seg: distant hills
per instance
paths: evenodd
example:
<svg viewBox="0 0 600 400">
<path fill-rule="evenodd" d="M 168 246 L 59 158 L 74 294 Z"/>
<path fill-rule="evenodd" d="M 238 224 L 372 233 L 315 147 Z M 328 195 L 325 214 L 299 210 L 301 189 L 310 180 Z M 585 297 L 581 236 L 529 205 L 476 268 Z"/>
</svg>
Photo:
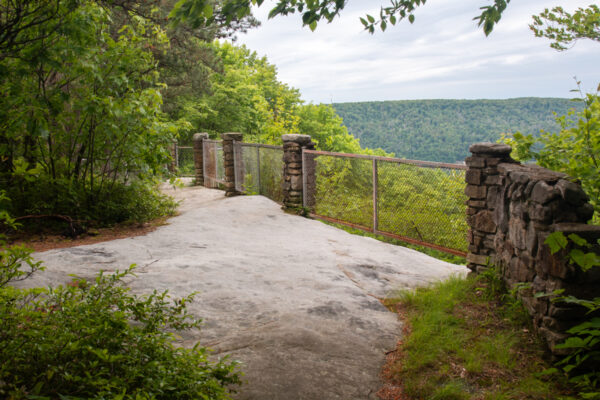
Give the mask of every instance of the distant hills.
<svg viewBox="0 0 600 400">
<path fill-rule="evenodd" d="M 360 139 L 362 147 L 379 148 L 395 153 L 396 157 L 446 162 L 462 161 L 468 154 L 468 148 L 470 144 L 483 141 L 497 141 L 502 133 L 519 131 L 523 133 L 539 133 L 541 129 L 548 131 L 557 131 L 560 127 L 556 124 L 553 112 L 563 116 L 571 109 L 582 110 L 582 103 L 560 98 L 517 98 L 504 100 L 416 100 L 348 103 L 334 103 L 333 106 L 342 118 L 350 133 Z"/>
</svg>

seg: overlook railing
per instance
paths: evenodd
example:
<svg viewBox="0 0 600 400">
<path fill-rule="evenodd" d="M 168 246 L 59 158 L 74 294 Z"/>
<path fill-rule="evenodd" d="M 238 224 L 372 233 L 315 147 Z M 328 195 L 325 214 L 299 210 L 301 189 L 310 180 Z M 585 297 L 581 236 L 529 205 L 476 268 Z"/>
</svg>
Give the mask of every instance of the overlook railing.
<svg viewBox="0 0 600 400">
<path fill-rule="evenodd" d="M 281 146 L 235 142 L 234 147 L 235 173 L 235 184 L 236 190 L 242 193 L 263 195 L 281 204 L 283 200 L 282 184 L 283 180 L 283 151 Z"/>
<path fill-rule="evenodd" d="M 292 138 L 282 146 L 246 143 L 234 139 L 231 145 L 225 145 L 220 141 L 202 139 L 202 161 L 195 164 L 203 166 L 198 176 L 203 176 L 204 186 L 215 188 L 231 185 L 229 190 L 232 194 L 241 193 L 263 195 L 289 208 L 304 207 L 314 218 L 355 228 L 414 244 L 422 245 L 456 255 L 465 256 L 467 248 L 466 197 L 464 193 L 466 165 L 450 164 L 363 155 L 336 153 L 312 150 L 313 146 L 308 136 L 300 138 L 300 142 L 292 142 L 302 135 L 284 135 Z M 233 160 L 233 165 L 227 164 L 224 159 Z"/>
<path fill-rule="evenodd" d="M 222 141 L 211 140 L 205 138 L 202 142 L 203 150 L 203 160 L 202 164 L 203 166 L 204 186 L 212 188 L 218 188 L 220 184 L 224 184 L 225 180 L 225 173 Z"/>
<path fill-rule="evenodd" d="M 466 256 L 467 244 L 467 226 L 465 218 L 465 202 L 467 198 L 464 193 L 466 165 L 449 164 L 373 156 L 316 151 L 303 149 L 303 202 L 313 217 L 412 243 L 429 247 L 457 255 Z"/>
</svg>

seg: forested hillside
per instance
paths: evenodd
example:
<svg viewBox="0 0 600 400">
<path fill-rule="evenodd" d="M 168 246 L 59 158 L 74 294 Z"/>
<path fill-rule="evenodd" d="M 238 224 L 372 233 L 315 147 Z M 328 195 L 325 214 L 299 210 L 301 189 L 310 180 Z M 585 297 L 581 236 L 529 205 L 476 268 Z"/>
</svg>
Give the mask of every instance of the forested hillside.
<svg viewBox="0 0 600 400">
<path fill-rule="evenodd" d="M 343 119 L 350 133 L 359 138 L 362 146 L 373 148 L 381 148 L 400 157 L 425 160 L 449 162 L 462 161 L 468 154 L 468 146 L 474 142 L 487 141 L 497 141 L 503 133 L 520 131 L 525 134 L 536 134 L 543 130 L 557 131 L 561 129 L 555 121 L 554 111 L 559 115 L 565 115 L 570 108 L 581 110 L 582 104 L 568 99 L 548 98 L 517 98 L 505 100 L 425 100 L 341 103 L 334 104 L 336 111 Z"/>
</svg>

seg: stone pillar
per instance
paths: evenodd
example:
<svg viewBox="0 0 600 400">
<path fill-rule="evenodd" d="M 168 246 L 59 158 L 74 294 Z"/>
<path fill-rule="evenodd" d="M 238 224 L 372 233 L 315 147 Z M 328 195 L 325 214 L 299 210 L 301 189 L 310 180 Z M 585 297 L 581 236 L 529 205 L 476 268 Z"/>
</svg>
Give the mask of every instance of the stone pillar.
<svg viewBox="0 0 600 400">
<path fill-rule="evenodd" d="M 204 168 L 203 155 L 203 140 L 208 139 L 208 133 L 195 133 L 193 136 L 193 150 L 194 156 L 195 178 L 195 185 L 204 186 L 204 173 L 203 166 Z"/>
<path fill-rule="evenodd" d="M 177 153 L 177 141 L 173 141 L 170 145 L 169 147 L 169 151 L 171 155 L 171 160 L 169 164 L 167 165 L 168 171 L 172 173 L 176 173 L 178 160 L 177 159 L 178 154 Z"/>
<path fill-rule="evenodd" d="M 242 141 L 243 137 L 242 133 L 222 133 L 222 140 L 225 175 L 225 196 L 229 197 L 241 194 L 235 188 L 234 142 L 235 141 Z"/>
<path fill-rule="evenodd" d="M 313 150 L 315 146 L 309 135 L 289 134 L 282 135 L 284 156 L 283 157 L 284 164 L 283 179 L 283 197 L 284 209 L 289 210 L 300 210 L 303 206 L 303 179 L 302 156 L 302 148 Z"/>
<path fill-rule="evenodd" d="M 468 237 L 468 243 L 467 266 L 474 272 L 480 272 L 494 263 L 495 249 L 494 241 L 497 228 L 494 216 L 494 211 L 498 202 L 500 188 L 504 183 L 504 178 L 499 174 L 498 167 L 500 163 L 514 162 L 510 157 L 511 147 L 505 144 L 491 143 L 477 143 L 468 147 L 473 156 L 465 158 L 467 169 L 465 178 L 467 185 L 464 193 L 468 196 L 467 205 L 467 221 L 469 226 Z"/>
</svg>

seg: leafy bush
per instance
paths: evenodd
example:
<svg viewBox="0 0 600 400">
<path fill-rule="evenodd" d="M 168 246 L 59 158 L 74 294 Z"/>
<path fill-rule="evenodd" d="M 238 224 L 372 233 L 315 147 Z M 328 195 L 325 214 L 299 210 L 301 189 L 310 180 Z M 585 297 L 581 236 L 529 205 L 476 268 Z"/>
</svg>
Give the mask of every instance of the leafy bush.
<svg viewBox="0 0 600 400">
<path fill-rule="evenodd" d="M 556 301 L 580 305 L 587 308 L 589 317 L 581 323 L 573 327 L 566 332 L 572 335 L 564 343 L 557 345 L 557 349 L 565 349 L 571 352 L 557 363 L 557 367 L 561 369 L 569 376 L 570 380 L 578 389 L 582 399 L 600 399 L 600 319 L 598 315 L 600 308 L 600 297 L 589 299 L 580 299 L 573 296 L 562 296 L 554 299 Z M 571 234 L 567 237 L 561 232 L 554 232 L 547 239 L 545 243 L 550 247 L 552 253 L 568 249 L 567 257 L 570 262 L 577 265 L 584 271 L 600 267 L 600 256 L 593 251 L 587 251 L 591 246 L 586 240 L 575 234 Z M 569 247 L 569 242 L 575 245 Z"/>
<path fill-rule="evenodd" d="M 20 259 L 15 263 L 8 263 L 12 249 L 1 252 L 0 320 L 0 397 L 14 399 L 226 399 L 230 398 L 225 385 L 240 383 L 234 363 L 223 360 L 216 362 L 208 362 L 206 349 L 198 346 L 188 349 L 175 346 L 173 332 L 197 327 L 200 322 L 187 313 L 186 307 L 193 297 L 170 301 L 166 292 L 140 297 L 130 294 L 122 284 L 122 278 L 131 274 L 133 268 L 107 276 L 101 273 L 91 283 L 77 278 L 67 285 L 55 288 L 22 290 L 5 285 L 8 281 L 25 277 L 18 267 L 21 261 L 28 263 L 31 259 L 28 253 L 12 253 Z M 32 272 L 40 266 L 34 262 Z"/>
<path fill-rule="evenodd" d="M 598 171 L 600 167 L 600 116 L 600 97 L 596 94 L 582 95 L 585 107 L 583 111 L 576 113 L 572 111 L 566 116 L 557 117 L 557 121 L 561 128 L 560 132 L 556 133 L 542 131 L 541 136 L 525 135 L 517 132 L 511 137 L 503 137 L 503 141 L 513 146 L 513 158 L 526 161 L 533 159 L 541 166 L 553 170 L 563 172 L 581 181 L 582 187 L 590 198 L 590 203 L 594 206 L 595 212 L 593 223 L 600 224 L 600 175 Z"/>
<path fill-rule="evenodd" d="M 106 225 L 128 221 L 135 222 L 143 222 L 163 216 L 173 214 L 177 203 L 159 191 L 156 183 L 150 180 L 135 180 L 127 184 L 115 182 L 109 190 L 102 191 L 96 190 L 92 191 L 80 183 L 63 179 L 52 180 L 48 179 L 36 179 L 23 188 L 12 187 L 8 193 L 12 200 L 9 209 L 12 215 L 65 215 L 77 220 L 97 226 Z M 37 226 L 43 226 L 40 220 L 35 220 Z"/>
</svg>

